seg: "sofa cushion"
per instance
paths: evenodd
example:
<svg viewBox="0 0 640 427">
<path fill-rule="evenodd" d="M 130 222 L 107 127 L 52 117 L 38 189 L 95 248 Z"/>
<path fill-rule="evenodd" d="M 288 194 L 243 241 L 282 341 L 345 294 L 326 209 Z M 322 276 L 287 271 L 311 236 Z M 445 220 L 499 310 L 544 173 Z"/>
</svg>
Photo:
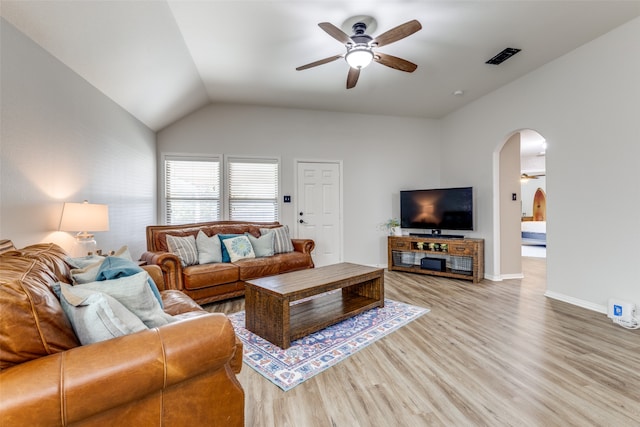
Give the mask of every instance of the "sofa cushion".
<svg viewBox="0 0 640 427">
<path fill-rule="evenodd" d="M 18 256 L 0 256 L 0 370 L 5 368 L 44 356 L 64 351 L 78 346 L 79 342 L 56 297 L 51 288 L 57 281 L 55 274 L 42 263 L 34 259 Z"/>
<path fill-rule="evenodd" d="M 245 233 L 251 243 L 256 257 L 266 257 L 274 255 L 274 233 L 267 233 L 259 237 L 256 237 L 249 233 Z"/>
<path fill-rule="evenodd" d="M 288 226 L 284 226 L 275 228 L 261 228 L 260 230 L 262 235 L 270 233 L 274 233 L 274 250 L 275 254 L 293 252 L 294 250 L 293 244 L 292 244 Z"/>
<path fill-rule="evenodd" d="M 1 240 L 0 241 L 0 254 L 6 253 L 7 252 L 16 250 L 16 249 L 12 241 L 8 239 L 3 239 Z"/>
<path fill-rule="evenodd" d="M 279 268 L 279 273 L 283 273 L 293 271 L 304 269 L 312 267 L 310 264 L 310 260 L 308 256 L 300 252 L 295 251 L 293 252 L 278 254 L 274 255 L 273 260 L 278 264 Z"/>
<path fill-rule="evenodd" d="M 215 263 L 211 264 L 197 265 L 187 267 L 183 269 L 183 283 L 186 290 L 195 290 L 204 288 L 208 288 L 212 286 L 235 282 L 239 280 L 239 269 L 236 265 L 228 263 Z"/>
<path fill-rule="evenodd" d="M 87 289 L 85 285 L 72 286 L 64 283 L 59 283 L 56 290 L 60 298 L 63 309 L 81 343 L 85 345 L 118 337 L 148 329 L 142 321 L 122 304 L 108 294 Z"/>
<path fill-rule="evenodd" d="M 234 262 L 234 265 L 238 266 L 239 270 L 240 280 L 248 280 L 268 276 L 275 275 L 280 272 L 280 267 L 278 261 L 273 257 L 265 257 L 261 258 L 244 259 Z"/>
<path fill-rule="evenodd" d="M 74 290 L 81 289 L 77 292 L 86 291 L 95 291 L 104 293 L 113 297 L 139 318 L 148 328 L 158 327 L 173 322 L 173 318 L 162 310 L 161 306 L 148 285 L 148 273 L 143 271 L 134 275 L 111 280 L 98 281 L 74 286 Z"/>
<path fill-rule="evenodd" d="M 167 243 L 169 251 L 177 255 L 181 262 L 183 267 L 198 264 L 198 253 L 195 238 L 193 235 L 183 236 L 179 236 L 167 235 Z"/>
<path fill-rule="evenodd" d="M 217 235 L 214 235 L 210 237 L 205 234 L 201 229 L 196 237 L 196 243 L 198 254 L 198 264 L 217 263 L 222 262 L 222 255 L 221 242 Z"/>
<path fill-rule="evenodd" d="M 252 246 L 247 236 L 242 235 L 234 238 L 226 239 L 223 242 L 226 249 L 229 255 L 231 262 L 234 262 L 242 259 L 251 258 L 255 258 L 255 254 Z"/>
<path fill-rule="evenodd" d="M 53 243 L 41 243 L 28 246 L 19 250 L 21 256 L 37 260 L 44 263 L 56 276 L 58 280 L 64 281 L 68 281 L 70 271 L 71 267 L 66 261 L 68 257 L 67 253 L 59 246 Z"/>
</svg>

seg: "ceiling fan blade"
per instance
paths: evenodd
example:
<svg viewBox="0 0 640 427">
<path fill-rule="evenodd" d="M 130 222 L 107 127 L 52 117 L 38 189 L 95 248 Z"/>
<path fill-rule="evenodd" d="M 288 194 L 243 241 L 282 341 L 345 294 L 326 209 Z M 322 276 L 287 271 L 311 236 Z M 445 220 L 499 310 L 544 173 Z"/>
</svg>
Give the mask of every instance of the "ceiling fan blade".
<svg viewBox="0 0 640 427">
<path fill-rule="evenodd" d="M 403 59 L 390 55 L 378 52 L 375 52 L 374 59 L 377 62 L 388 67 L 407 72 L 411 73 L 417 69 L 417 65 L 413 63 Z"/>
<path fill-rule="evenodd" d="M 377 47 L 384 46 L 402 39 L 418 31 L 422 28 L 421 24 L 416 20 L 412 20 L 398 26 L 374 38 L 374 42 L 377 43 Z"/>
<path fill-rule="evenodd" d="M 347 78 L 346 88 L 349 89 L 355 87 L 359 77 L 360 71 L 360 69 L 349 67 L 349 70 Z"/>
<path fill-rule="evenodd" d="M 317 25 L 331 36 L 340 42 L 344 44 L 351 43 L 352 41 L 350 37 L 340 29 L 334 25 L 330 23 L 326 22 L 322 22 Z"/>
<path fill-rule="evenodd" d="M 342 55 L 336 55 L 331 57 L 330 57 L 319 60 L 296 68 L 298 71 L 304 70 L 321 65 L 334 61 L 344 56 Z"/>
</svg>

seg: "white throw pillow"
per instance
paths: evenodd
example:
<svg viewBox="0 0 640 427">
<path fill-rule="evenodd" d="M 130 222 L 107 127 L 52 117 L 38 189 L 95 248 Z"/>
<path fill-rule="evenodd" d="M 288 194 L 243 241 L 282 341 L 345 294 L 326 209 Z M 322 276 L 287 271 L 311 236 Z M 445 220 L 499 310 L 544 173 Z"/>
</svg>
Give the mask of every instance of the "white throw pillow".
<svg viewBox="0 0 640 427">
<path fill-rule="evenodd" d="M 195 237 L 191 235 L 187 236 L 179 236 L 167 235 L 166 238 L 167 244 L 169 251 L 175 254 L 180 258 L 182 266 L 185 267 L 190 265 L 194 265 L 198 263 L 198 252 Z"/>
<path fill-rule="evenodd" d="M 227 239 L 226 238 L 223 242 L 229 254 L 231 262 L 237 261 L 241 259 L 251 258 L 255 258 L 255 254 L 251 243 L 245 235 Z"/>
<path fill-rule="evenodd" d="M 164 312 L 155 296 L 147 283 L 148 273 L 144 271 L 133 275 L 111 280 L 98 281 L 74 286 L 73 289 L 78 292 L 87 291 L 97 291 L 111 296 L 117 300 L 140 319 L 148 328 L 158 327 L 173 322 L 175 319 L 170 315 Z"/>
<path fill-rule="evenodd" d="M 217 235 L 214 235 L 210 237 L 205 234 L 201 229 L 196 238 L 196 243 L 198 255 L 198 264 L 217 263 L 222 262 L 222 257 L 221 242 Z"/>
</svg>

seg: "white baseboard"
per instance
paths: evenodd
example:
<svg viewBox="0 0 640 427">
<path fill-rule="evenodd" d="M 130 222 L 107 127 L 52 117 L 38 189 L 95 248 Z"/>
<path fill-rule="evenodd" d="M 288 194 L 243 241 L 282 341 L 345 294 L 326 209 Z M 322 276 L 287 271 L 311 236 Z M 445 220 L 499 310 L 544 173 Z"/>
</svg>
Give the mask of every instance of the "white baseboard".
<svg viewBox="0 0 640 427">
<path fill-rule="evenodd" d="M 565 302 L 574 305 L 600 313 L 607 314 L 607 307 L 602 305 L 597 304 L 587 301 L 572 297 L 552 291 L 546 291 L 544 294 L 546 297 Z"/>
</svg>

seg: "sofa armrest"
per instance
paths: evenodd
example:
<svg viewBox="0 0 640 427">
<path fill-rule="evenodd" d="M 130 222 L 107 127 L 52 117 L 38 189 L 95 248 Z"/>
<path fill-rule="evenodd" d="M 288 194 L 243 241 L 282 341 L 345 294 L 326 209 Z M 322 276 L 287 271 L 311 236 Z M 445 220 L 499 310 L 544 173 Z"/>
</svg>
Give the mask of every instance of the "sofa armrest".
<svg viewBox="0 0 640 427">
<path fill-rule="evenodd" d="M 149 265 L 158 265 L 162 271 L 164 278 L 164 290 L 172 289 L 183 290 L 184 288 L 182 273 L 182 265 L 178 256 L 175 254 L 168 252 L 153 252 L 147 251 L 142 254 L 140 258 L 141 261 L 145 261 Z"/>
<path fill-rule="evenodd" d="M 295 251 L 305 253 L 311 254 L 312 250 L 315 248 L 315 244 L 314 240 L 310 239 L 291 239 L 293 246 Z"/>
<path fill-rule="evenodd" d="M 73 349 L 24 363 L 0 372 L 0 419 L 5 423 L 16 426 L 69 425 L 103 413 L 119 406 L 149 398 L 162 398 L 163 394 L 174 386 L 178 387 L 207 372 L 220 371 L 226 382 L 236 396 L 243 395 L 242 388 L 228 366 L 236 350 L 236 338 L 230 321 L 222 314 L 216 313 L 196 317 L 146 331 Z M 216 396 L 210 396 L 210 405 L 215 405 Z M 169 400 L 163 405 L 173 405 Z"/>
</svg>

